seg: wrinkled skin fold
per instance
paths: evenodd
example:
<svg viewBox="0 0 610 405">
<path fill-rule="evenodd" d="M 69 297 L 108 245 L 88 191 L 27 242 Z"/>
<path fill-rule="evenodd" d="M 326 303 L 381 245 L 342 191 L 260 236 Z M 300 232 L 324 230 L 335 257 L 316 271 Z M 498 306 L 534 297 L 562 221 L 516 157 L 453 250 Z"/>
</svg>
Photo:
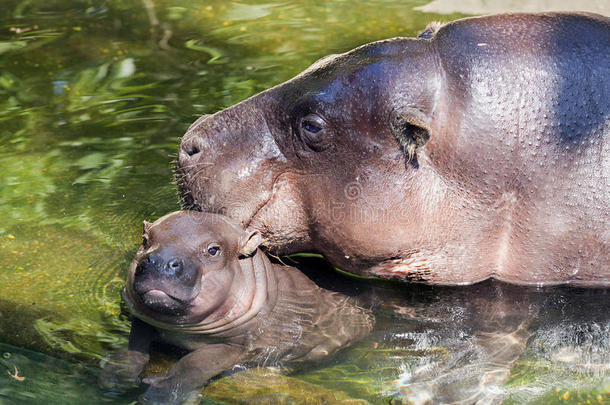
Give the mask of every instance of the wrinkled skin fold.
<svg viewBox="0 0 610 405">
<path fill-rule="evenodd" d="M 465 19 L 427 29 L 419 38 L 398 38 L 370 43 L 346 53 L 324 58 L 293 79 L 227 109 L 197 120 L 183 137 L 178 154 L 177 178 L 186 208 L 221 213 L 247 229 L 260 232 L 267 248 L 277 253 L 312 251 L 321 253 L 337 267 L 355 274 L 442 285 L 462 285 L 493 278 L 516 284 L 606 286 L 610 284 L 610 64 L 610 20 L 604 16 L 581 13 L 548 13 L 540 14 L 509 14 Z"/>
</svg>

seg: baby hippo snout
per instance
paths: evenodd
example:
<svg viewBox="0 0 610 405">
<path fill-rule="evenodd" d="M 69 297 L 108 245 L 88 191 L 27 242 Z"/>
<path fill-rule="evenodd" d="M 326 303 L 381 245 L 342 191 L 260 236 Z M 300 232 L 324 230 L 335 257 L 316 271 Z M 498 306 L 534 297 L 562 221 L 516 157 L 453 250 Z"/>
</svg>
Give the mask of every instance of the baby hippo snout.
<svg viewBox="0 0 610 405">
<path fill-rule="evenodd" d="M 189 301 L 193 299 L 199 291 L 197 267 L 189 261 L 176 255 L 175 252 L 161 252 L 151 253 L 141 258 L 137 264 L 134 272 L 133 287 L 134 291 L 148 308 L 158 312 L 176 314 L 186 309 Z"/>
<path fill-rule="evenodd" d="M 171 257 L 166 261 L 161 255 L 155 254 L 151 254 L 144 258 L 139 264 L 136 269 L 136 276 L 147 274 L 155 274 L 171 277 L 179 277 L 186 276 L 188 279 L 188 275 L 185 275 L 185 266 L 183 261 L 179 258 L 175 257 Z"/>
</svg>

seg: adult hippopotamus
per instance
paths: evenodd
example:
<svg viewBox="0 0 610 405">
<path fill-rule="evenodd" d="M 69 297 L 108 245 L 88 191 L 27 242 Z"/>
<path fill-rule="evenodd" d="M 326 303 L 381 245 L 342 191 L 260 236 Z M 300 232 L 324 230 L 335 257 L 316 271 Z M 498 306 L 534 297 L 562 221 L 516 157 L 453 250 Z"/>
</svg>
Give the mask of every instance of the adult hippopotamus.
<svg viewBox="0 0 610 405">
<path fill-rule="evenodd" d="M 260 240 L 258 231 L 246 232 L 221 215 L 180 210 L 162 217 L 152 224 L 145 223 L 143 241 L 130 268 L 123 297 L 134 318 L 129 340 L 129 350 L 116 352 L 105 363 L 99 384 L 106 389 L 125 389 L 138 384 L 140 374 L 149 360 L 149 346 L 155 339 L 190 351 L 163 377 L 145 379 L 150 386 L 142 399 L 146 403 L 178 404 L 185 403 L 198 403 L 198 396 L 206 381 L 238 364 L 270 365 L 285 364 L 291 366 L 323 358 L 366 336 L 372 329 L 374 322 L 372 313 L 357 304 L 357 299 L 321 288 L 295 268 L 274 264 L 257 248 Z"/>
<path fill-rule="evenodd" d="M 336 266 L 356 274 L 446 285 L 469 284 L 492 277 L 512 283 L 540 285 L 568 284 L 609 286 L 610 278 L 610 18 L 583 13 L 546 13 L 538 14 L 507 14 L 463 19 L 441 26 L 430 26 L 419 38 L 396 38 L 367 44 L 343 54 L 323 58 L 293 79 L 220 112 L 198 119 L 183 136 L 178 155 L 178 182 L 187 208 L 224 213 L 242 226 L 262 232 L 267 248 L 282 254 L 302 250 L 320 252 Z"/>
</svg>

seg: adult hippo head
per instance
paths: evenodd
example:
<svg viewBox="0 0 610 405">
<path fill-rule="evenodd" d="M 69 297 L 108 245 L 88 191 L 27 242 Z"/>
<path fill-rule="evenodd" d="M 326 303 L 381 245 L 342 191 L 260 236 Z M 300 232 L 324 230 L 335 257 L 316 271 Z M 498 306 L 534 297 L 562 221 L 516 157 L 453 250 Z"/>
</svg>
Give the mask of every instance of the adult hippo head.
<svg viewBox="0 0 610 405">
<path fill-rule="evenodd" d="M 610 109 L 610 19 L 592 14 L 547 13 L 543 14 L 512 14 L 464 19 L 439 27 L 428 28 L 418 39 L 398 38 L 368 44 L 347 53 L 324 58 L 293 79 L 213 115 L 200 118 L 188 130 L 181 143 L 178 156 L 178 180 L 186 207 L 223 213 L 247 228 L 261 231 L 268 248 L 282 254 L 306 249 L 324 254 L 334 265 L 353 273 L 441 284 L 466 284 L 493 277 L 515 283 L 608 285 L 610 281 L 610 144 L 608 137 Z"/>
</svg>

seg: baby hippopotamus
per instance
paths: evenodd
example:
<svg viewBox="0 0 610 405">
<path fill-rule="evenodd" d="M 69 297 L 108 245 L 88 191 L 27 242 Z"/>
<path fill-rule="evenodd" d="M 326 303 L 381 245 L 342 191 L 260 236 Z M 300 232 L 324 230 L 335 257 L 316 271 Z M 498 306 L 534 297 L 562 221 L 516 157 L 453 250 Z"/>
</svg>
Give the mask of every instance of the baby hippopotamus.
<svg viewBox="0 0 610 405">
<path fill-rule="evenodd" d="M 166 376 L 144 379 L 150 386 L 142 398 L 145 403 L 179 404 L 196 402 L 205 383 L 211 378 L 240 364 L 264 366 L 288 363 L 292 365 L 325 357 L 368 335 L 374 325 L 374 318 L 370 311 L 358 306 L 354 298 L 320 288 L 296 268 L 274 264 L 258 249 L 261 239 L 258 231 L 246 232 L 222 215 L 191 211 L 179 211 L 164 216 L 152 224 L 145 222 L 142 244 L 131 266 L 123 296 L 133 317 L 128 350 L 114 353 L 105 364 L 100 380 L 104 388 L 123 389 L 138 383 L 138 377 L 148 361 L 150 342 L 156 340 L 185 349 L 189 352 L 174 365 Z"/>
</svg>

